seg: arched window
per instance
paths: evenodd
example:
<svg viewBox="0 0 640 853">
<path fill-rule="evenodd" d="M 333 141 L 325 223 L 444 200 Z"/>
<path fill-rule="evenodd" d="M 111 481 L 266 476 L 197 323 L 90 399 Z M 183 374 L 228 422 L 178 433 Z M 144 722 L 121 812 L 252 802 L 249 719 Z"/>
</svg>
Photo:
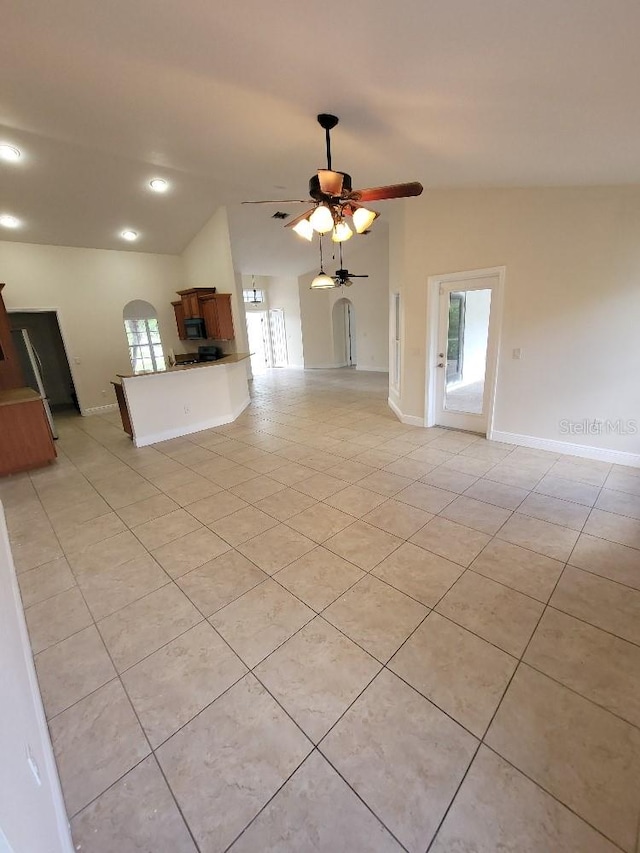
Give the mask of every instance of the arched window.
<svg viewBox="0 0 640 853">
<path fill-rule="evenodd" d="M 156 309 L 149 303 L 142 300 L 133 300 L 126 305 L 123 311 L 124 326 L 127 337 L 131 362 L 134 373 L 152 370 L 166 370 L 166 365 L 160 335 Z"/>
</svg>

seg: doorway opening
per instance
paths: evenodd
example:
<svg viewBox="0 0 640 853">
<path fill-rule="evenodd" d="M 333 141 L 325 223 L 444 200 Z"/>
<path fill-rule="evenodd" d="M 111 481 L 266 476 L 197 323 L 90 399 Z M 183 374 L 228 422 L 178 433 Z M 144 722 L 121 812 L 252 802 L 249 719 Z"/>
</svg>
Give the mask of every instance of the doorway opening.
<svg viewBox="0 0 640 853">
<path fill-rule="evenodd" d="M 261 374 L 273 367 L 286 367 L 288 363 L 287 341 L 283 309 L 271 309 L 262 311 L 246 311 L 246 318 L 249 348 L 251 353 L 251 367 L 253 374 Z"/>
<path fill-rule="evenodd" d="M 354 306 L 351 301 L 345 298 L 339 298 L 333 306 L 332 315 L 334 354 L 334 361 L 337 367 L 345 366 L 355 367 L 357 363 L 356 336 L 356 318 Z"/>
<path fill-rule="evenodd" d="M 426 403 L 425 426 L 437 425 L 480 433 L 490 437 L 492 427 L 502 306 L 504 267 L 433 277 L 429 279 L 429 307 Z"/>
<path fill-rule="evenodd" d="M 26 330 L 26 336 L 21 337 L 26 340 L 25 352 L 29 351 L 33 353 L 35 370 L 23 365 L 26 382 L 28 376 L 36 383 L 40 377 L 44 392 L 43 396 L 48 403 L 52 412 L 61 412 L 74 409 L 81 412 L 66 350 L 62 336 L 56 311 L 50 310 L 8 311 L 11 328 L 17 333 L 21 330 Z"/>
</svg>

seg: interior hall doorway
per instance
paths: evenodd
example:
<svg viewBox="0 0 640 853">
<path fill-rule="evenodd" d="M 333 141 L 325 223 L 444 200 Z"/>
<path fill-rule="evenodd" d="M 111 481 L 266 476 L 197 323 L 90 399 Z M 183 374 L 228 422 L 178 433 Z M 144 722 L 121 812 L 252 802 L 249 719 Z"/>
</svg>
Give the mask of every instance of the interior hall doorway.
<svg viewBox="0 0 640 853">
<path fill-rule="evenodd" d="M 492 268 L 429 278 L 429 304 L 427 376 L 425 426 L 436 425 L 479 433 L 490 436 L 492 428 L 502 305 L 504 268 Z"/>
<path fill-rule="evenodd" d="M 25 330 L 29 349 L 33 354 L 36 371 L 41 379 L 51 411 L 56 412 L 74 409 L 80 411 L 69 360 L 62 336 L 56 310 L 22 310 L 8 312 L 10 325 L 13 331 Z"/>
<path fill-rule="evenodd" d="M 357 362 L 356 335 L 356 316 L 353 304 L 349 299 L 341 298 L 333 305 L 332 316 L 334 351 L 334 359 L 336 366 L 356 366 Z"/>
<path fill-rule="evenodd" d="M 288 363 L 287 341 L 283 309 L 271 309 L 262 311 L 247 311 L 246 315 L 249 349 L 251 353 L 251 367 L 253 374 L 261 374 L 273 367 L 286 367 Z"/>
</svg>

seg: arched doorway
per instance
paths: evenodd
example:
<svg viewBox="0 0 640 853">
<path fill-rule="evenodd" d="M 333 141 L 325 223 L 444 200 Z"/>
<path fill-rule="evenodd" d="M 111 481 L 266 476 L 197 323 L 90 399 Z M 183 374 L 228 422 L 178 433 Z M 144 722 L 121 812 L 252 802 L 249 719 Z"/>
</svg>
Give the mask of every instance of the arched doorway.
<svg viewBox="0 0 640 853">
<path fill-rule="evenodd" d="M 356 318 L 353 304 L 349 299 L 339 298 L 333 306 L 332 317 L 334 353 L 334 361 L 337 366 L 353 366 L 357 365 L 356 340 Z"/>
</svg>

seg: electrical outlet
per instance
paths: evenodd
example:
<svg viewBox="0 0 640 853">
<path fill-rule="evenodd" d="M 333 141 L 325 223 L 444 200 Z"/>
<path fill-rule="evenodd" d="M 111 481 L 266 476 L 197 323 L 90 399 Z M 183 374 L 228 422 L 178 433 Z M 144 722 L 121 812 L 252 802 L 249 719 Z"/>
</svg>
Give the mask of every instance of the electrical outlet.
<svg viewBox="0 0 640 853">
<path fill-rule="evenodd" d="M 184 413 L 185 415 L 189 415 L 191 410 L 189 405 L 185 403 L 184 408 Z"/>
<path fill-rule="evenodd" d="M 103 397 L 106 397 L 107 393 L 108 392 L 104 389 L 103 388 L 102 392 L 101 392 Z"/>
<path fill-rule="evenodd" d="M 514 348 L 512 351 L 512 358 L 518 360 L 522 359 L 522 352 L 521 348 Z"/>
</svg>

